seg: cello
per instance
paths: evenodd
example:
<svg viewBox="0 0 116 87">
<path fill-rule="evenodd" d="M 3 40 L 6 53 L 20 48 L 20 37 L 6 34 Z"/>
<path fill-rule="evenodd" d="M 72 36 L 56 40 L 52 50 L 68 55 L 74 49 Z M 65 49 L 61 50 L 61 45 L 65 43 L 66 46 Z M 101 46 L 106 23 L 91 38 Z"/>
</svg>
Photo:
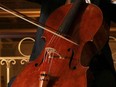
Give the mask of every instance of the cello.
<svg viewBox="0 0 116 87">
<path fill-rule="evenodd" d="M 91 4 L 91 5 L 83 3 L 81 5 L 81 1 L 77 1 L 73 4 L 65 5 L 59 8 L 51 14 L 47 21 L 46 20 L 46 25 L 52 27 L 53 31 L 57 33 L 59 35 L 58 36 L 45 31 L 43 35 L 46 42 L 46 44 L 42 52 L 39 57 L 35 60 L 29 63 L 24 69 L 17 77 L 12 86 L 13 87 L 38 87 L 36 86 L 43 87 L 87 87 L 86 74 L 87 68 L 88 70 L 87 63 L 88 62 L 83 63 L 83 61 L 87 60 L 93 56 L 99 49 L 101 46 L 102 48 L 101 43 L 97 44 L 97 40 L 95 40 L 97 37 L 97 33 L 101 33 L 102 29 L 98 32 L 102 24 L 102 19 L 103 21 L 101 10 L 95 6 Z M 90 47 L 94 48 L 88 56 L 85 55 L 86 47 L 90 49 L 87 50 L 92 50 Z M 73 12 L 73 16 L 68 14 L 68 17 L 66 12 L 70 11 L 71 8 L 71 12 L 69 12 L 69 13 Z M 91 20 L 89 19 L 95 19 L 93 20 L 89 21 Z M 62 16 L 61 14 L 57 13 L 62 13 Z M 57 17 L 57 22 L 56 20 Z"/>
</svg>

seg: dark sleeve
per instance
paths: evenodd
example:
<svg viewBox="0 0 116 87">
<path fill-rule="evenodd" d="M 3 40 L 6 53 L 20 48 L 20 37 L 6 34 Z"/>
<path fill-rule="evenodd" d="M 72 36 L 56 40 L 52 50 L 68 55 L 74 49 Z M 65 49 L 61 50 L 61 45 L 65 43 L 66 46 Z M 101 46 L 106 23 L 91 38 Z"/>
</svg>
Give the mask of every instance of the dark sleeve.
<svg viewBox="0 0 116 87">
<path fill-rule="evenodd" d="M 116 22 L 116 4 L 111 4 L 110 9 L 110 16 L 112 21 L 115 22 Z"/>
<path fill-rule="evenodd" d="M 16 78 L 16 76 L 15 76 L 11 78 L 8 84 L 8 87 L 12 87 L 12 85 L 14 81 Z"/>
</svg>

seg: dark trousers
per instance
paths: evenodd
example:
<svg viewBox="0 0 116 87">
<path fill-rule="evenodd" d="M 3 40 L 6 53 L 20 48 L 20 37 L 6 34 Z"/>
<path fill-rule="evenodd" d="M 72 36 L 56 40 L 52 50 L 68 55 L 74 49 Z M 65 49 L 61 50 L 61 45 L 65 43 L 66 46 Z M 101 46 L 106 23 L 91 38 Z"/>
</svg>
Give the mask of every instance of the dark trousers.
<svg viewBox="0 0 116 87">
<path fill-rule="evenodd" d="M 88 87 L 116 87 L 116 71 L 115 71 L 112 57 L 109 45 L 108 44 L 107 42 L 106 44 L 102 50 L 101 49 L 101 53 L 97 54 L 94 58 L 93 57 L 90 63 L 89 68 L 87 72 L 88 80 Z"/>
</svg>

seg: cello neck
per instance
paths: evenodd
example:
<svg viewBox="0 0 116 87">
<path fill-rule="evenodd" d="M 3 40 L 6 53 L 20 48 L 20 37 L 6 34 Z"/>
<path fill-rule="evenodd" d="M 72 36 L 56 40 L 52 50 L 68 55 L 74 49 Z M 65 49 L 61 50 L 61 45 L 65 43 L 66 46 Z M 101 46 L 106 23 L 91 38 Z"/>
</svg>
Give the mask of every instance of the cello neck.
<svg viewBox="0 0 116 87">
<path fill-rule="evenodd" d="M 85 0 L 75 0 L 75 2 L 73 3 L 71 8 L 66 16 L 65 15 L 64 21 L 59 28 L 59 32 L 65 34 L 69 31 L 68 30 L 70 27 L 73 21 L 76 14 L 77 13 L 78 13 L 80 7 L 84 4 L 85 4 Z"/>
</svg>

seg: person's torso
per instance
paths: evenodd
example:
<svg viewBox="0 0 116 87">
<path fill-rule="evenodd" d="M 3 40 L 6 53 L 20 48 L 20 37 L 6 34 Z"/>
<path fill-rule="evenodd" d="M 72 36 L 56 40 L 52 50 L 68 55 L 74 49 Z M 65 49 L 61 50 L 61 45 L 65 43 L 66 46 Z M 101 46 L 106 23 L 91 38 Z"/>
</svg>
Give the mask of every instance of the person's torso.
<svg viewBox="0 0 116 87">
<path fill-rule="evenodd" d="M 61 6 L 65 4 L 66 0 L 43 0 L 43 2 L 41 2 L 41 10 L 40 21 L 41 23 L 45 23 L 46 20 L 52 12 Z M 71 2 L 74 2 L 74 0 L 71 0 Z"/>
</svg>

